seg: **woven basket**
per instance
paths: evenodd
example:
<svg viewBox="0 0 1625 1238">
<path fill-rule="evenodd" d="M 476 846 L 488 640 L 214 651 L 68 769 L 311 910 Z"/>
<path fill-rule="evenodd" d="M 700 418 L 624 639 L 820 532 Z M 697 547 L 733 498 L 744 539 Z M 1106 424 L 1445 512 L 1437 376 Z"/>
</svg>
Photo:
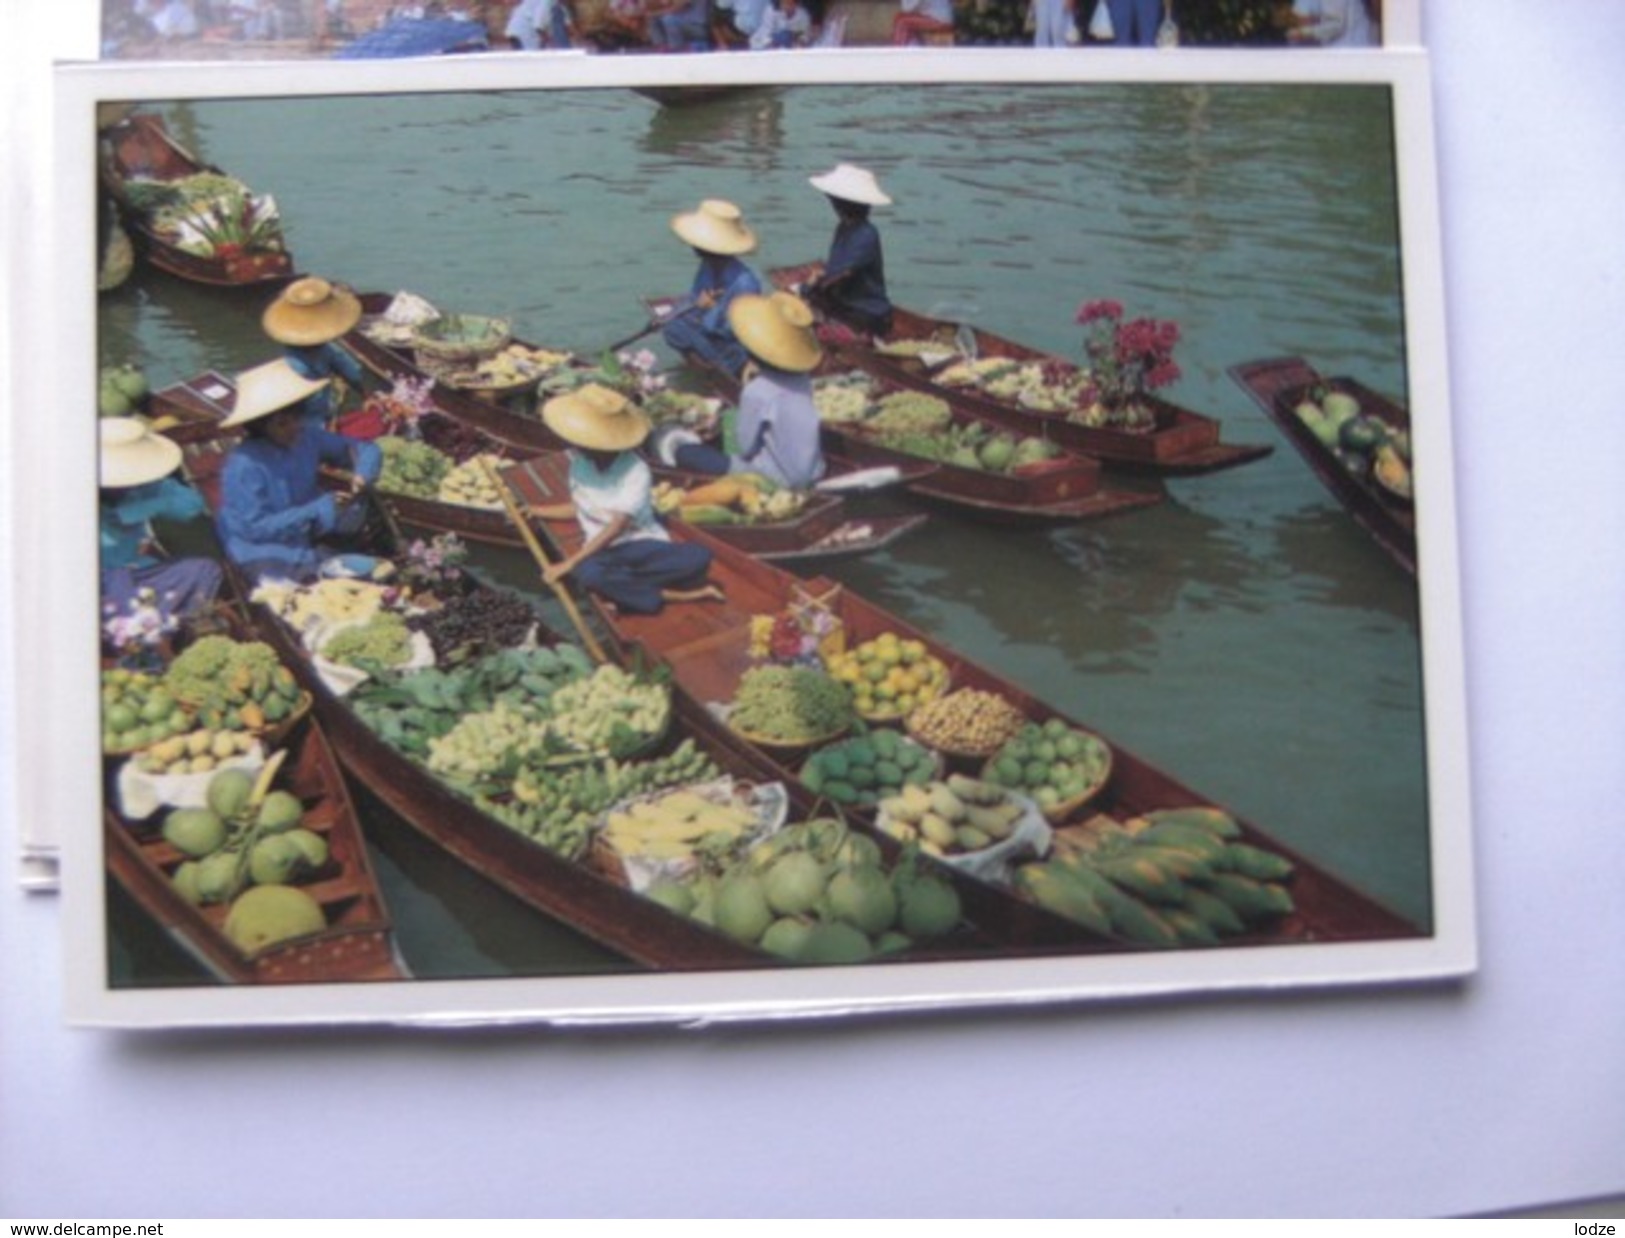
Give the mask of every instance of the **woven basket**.
<svg viewBox="0 0 1625 1238">
<path fill-rule="evenodd" d="M 1114 760 L 1110 746 L 1097 736 L 1087 735 L 1088 739 L 1099 745 L 1105 754 L 1105 763 L 1096 780 L 1077 795 L 1047 808 L 1038 805 L 1040 811 L 1050 823 L 1057 824 L 1069 818 L 1094 801 L 1103 793 L 1110 781 L 1114 766 Z M 983 765 L 980 775 L 986 780 L 998 753 L 993 753 Z M 1024 789 L 1016 789 L 1019 794 L 1031 797 L 1031 791 Z"/>
<path fill-rule="evenodd" d="M 511 323 L 506 319 L 477 315 L 446 315 L 418 325 L 413 331 L 412 346 L 419 353 L 443 362 L 467 361 L 491 355 L 503 348 L 511 341 Z"/>
</svg>

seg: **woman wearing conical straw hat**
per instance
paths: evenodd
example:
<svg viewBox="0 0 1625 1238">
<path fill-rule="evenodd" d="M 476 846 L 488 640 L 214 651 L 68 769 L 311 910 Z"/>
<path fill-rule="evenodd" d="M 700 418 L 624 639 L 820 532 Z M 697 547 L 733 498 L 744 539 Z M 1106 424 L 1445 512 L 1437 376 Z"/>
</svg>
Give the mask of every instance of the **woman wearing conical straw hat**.
<svg viewBox="0 0 1625 1238">
<path fill-rule="evenodd" d="M 722 592 L 705 580 L 712 556 L 708 549 L 690 542 L 674 542 L 654 511 L 652 471 L 636 450 L 650 434 L 651 424 L 646 413 L 618 392 L 594 383 L 547 400 L 542 409 L 543 422 L 569 445 L 569 504 L 532 506 L 531 514 L 543 520 L 577 520 L 583 541 L 576 551 L 549 566 L 544 577 L 550 585 L 572 574 L 579 585 L 603 596 L 625 613 L 657 614 L 667 603 L 722 598 Z"/>
<path fill-rule="evenodd" d="M 137 418 L 105 418 L 100 421 L 99 506 L 102 608 L 108 619 L 127 613 L 140 595 L 149 592 L 161 620 L 179 619 L 209 606 L 218 593 L 223 577 L 219 564 L 205 557 L 163 558 L 157 551 L 152 521 L 186 522 L 206 514 L 205 501 L 192 487 L 172 475 L 182 462 L 182 448 Z"/>
<path fill-rule="evenodd" d="M 296 280 L 285 287 L 262 314 L 262 328 L 271 339 L 283 345 L 284 356 L 295 372 L 304 378 L 323 382 L 323 386 L 305 401 L 305 412 L 324 426 L 330 426 L 342 401 L 341 382 L 360 392 L 366 374 L 358 360 L 336 342 L 357 325 L 363 313 L 360 301 L 352 292 L 325 279 L 312 276 Z"/>
<path fill-rule="evenodd" d="M 893 203 L 870 170 L 843 162 L 830 171 L 808 179 L 810 184 L 828 197 L 838 221 L 822 273 L 803 289 L 803 295 L 822 313 L 853 330 L 872 336 L 886 336 L 892 328 L 893 309 L 887 292 L 880 234 L 869 218 L 871 208 Z"/>
<path fill-rule="evenodd" d="M 308 582 L 324 574 L 365 575 L 376 566 L 376 560 L 360 551 L 370 512 L 368 488 L 381 472 L 382 453 L 375 444 L 334 433 L 315 423 L 304 411 L 305 401 L 326 382 L 301 377 L 284 358 L 239 374 L 233 412 L 220 425 L 225 429 L 243 427 L 246 437 L 228 456 L 222 475 L 222 499 L 215 522 L 227 554 L 252 580 L 277 579 Z M 322 488 L 323 466 L 350 474 L 349 489 L 335 491 Z"/>
<path fill-rule="evenodd" d="M 740 395 L 736 428 L 739 452 L 731 456 L 698 441 L 697 436 L 673 436 L 665 450 L 676 466 L 705 473 L 756 473 L 793 490 L 807 490 L 825 473 L 820 418 L 813 398 L 812 373 L 824 357 L 813 328 L 813 313 L 804 301 L 782 290 L 767 296 L 747 295 L 737 298 L 730 309 L 730 322 L 751 358 Z"/>
<path fill-rule="evenodd" d="M 727 321 L 728 307 L 736 296 L 763 293 L 763 281 L 741 256 L 757 249 L 757 236 L 745 223 L 739 206 L 720 199 L 706 199 L 693 211 L 677 215 L 671 221 L 672 230 L 697 253 L 701 262 L 689 292 L 673 306 L 673 318 L 663 331 L 664 342 L 680 353 L 736 378 L 747 358 Z"/>
</svg>

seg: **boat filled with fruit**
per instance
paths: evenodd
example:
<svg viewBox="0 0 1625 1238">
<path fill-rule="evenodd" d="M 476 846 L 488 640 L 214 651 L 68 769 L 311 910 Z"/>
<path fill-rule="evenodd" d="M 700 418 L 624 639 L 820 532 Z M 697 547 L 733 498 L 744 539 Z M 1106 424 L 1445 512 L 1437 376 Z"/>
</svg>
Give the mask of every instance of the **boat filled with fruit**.
<svg viewBox="0 0 1625 1238">
<path fill-rule="evenodd" d="M 134 112 L 101 130 L 100 173 L 103 186 L 116 203 L 142 257 L 161 270 L 189 281 L 218 286 L 262 285 L 291 278 L 293 267 L 275 201 L 205 162 L 179 144 L 157 114 Z"/>
<path fill-rule="evenodd" d="M 850 591 L 825 580 L 804 580 L 735 552 L 698 529 L 682 531 L 713 550 L 712 577 L 727 595 L 725 603 L 670 607 L 657 616 L 599 612 L 623 646 L 642 648 L 665 661 L 678 688 L 708 706 L 737 745 L 769 759 L 780 774 L 841 809 L 847 819 L 956 870 L 998 899 L 1013 894 L 1094 940 L 1122 948 L 1416 936 L 1418 928 L 1100 734 Z M 525 498 L 544 503 L 563 481 L 557 466 Z M 565 551 L 578 537 L 571 525 L 548 521 L 546 530 Z"/>
<path fill-rule="evenodd" d="M 1017 435 L 1040 437 L 1066 450 L 1094 457 L 1112 469 L 1168 475 L 1196 475 L 1238 466 L 1270 454 L 1271 446 L 1222 443 L 1220 422 L 1147 392 L 1118 407 L 1091 397 L 1091 373 L 1073 361 L 1020 344 L 985 329 L 894 307 L 892 332 L 874 343 L 855 336 L 831 346 L 827 365 L 831 371 L 860 369 L 887 383 L 937 396 L 956 408 L 976 414 Z M 813 263 L 772 271 L 771 278 L 780 288 L 802 285 L 821 271 L 821 264 Z"/>
<path fill-rule="evenodd" d="M 110 658 L 102 671 L 103 754 L 106 771 L 104 829 L 108 871 L 138 906 L 217 979 L 238 984 L 344 982 L 398 979 L 407 976 L 395 946 L 392 923 L 369 859 L 356 809 L 322 728 L 310 713 L 311 700 L 273 650 L 233 623 L 224 630 L 194 633 L 177 654 L 133 668 Z"/>
<path fill-rule="evenodd" d="M 525 540 L 505 502 L 498 474 L 535 452 L 490 436 L 439 403 L 433 380 L 397 373 L 390 388 L 367 393 L 358 409 L 340 416 L 335 427 L 345 434 L 376 442 L 384 458 L 375 489 L 397 520 L 418 528 L 499 546 L 522 547 Z M 665 519 L 706 524 L 739 548 L 769 559 L 805 559 L 868 553 L 888 546 L 926 521 L 921 513 L 853 512 L 841 492 L 796 491 L 753 473 L 707 478 L 657 466 L 656 507 Z M 218 429 L 235 400 L 235 380 L 213 370 L 151 393 L 151 411 L 159 427 L 178 441 L 224 454 L 241 435 Z M 121 399 L 119 383 L 133 387 L 136 380 L 116 372 L 103 377 L 104 400 Z M 218 468 L 204 463 L 201 449 L 193 469 L 210 484 Z M 845 476 L 861 482 L 856 470 L 847 468 Z"/>
<path fill-rule="evenodd" d="M 1302 358 L 1288 357 L 1254 361 L 1232 367 L 1230 373 L 1280 428 L 1319 479 L 1353 517 L 1395 561 L 1413 575 L 1416 570 L 1416 532 L 1409 414 L 1402 406 L 1348 377 L 1324 378 Z"/>
<path fill-rule="evenodd" d="M 626 646 L 624 661 L 605 661 L 548 631 L 531 600 L 475 581 L 444 543 L 431 555 L 416 545 L 381 563 L 374 577 L 261 584 L 247 602 L 258 634 L 295 673 L 345 767 L 393 812 L 466 866 L 531 906 L 638 964 L 661 969 L 708 969 L 810 963 L 993 957 L 1041 950 L 1110 948 L 1062 920 L 1008 895 L 990 899 L 985 889 L 922 851 L 846 823 L 836 808 L 749 747 L 741 746 L 653 660 Z"/>
<path fill-rule="evenodd" d="M 933 394 L 891 384 L 859 370 L 815 378 L 814 393 L 828 448 L 862 465 L 904 465 L 917 459 L 933 462 L 936 469 L 906 486 L 909 493 L 981 519 L 1010 524 L 1051 524 L 1098 518 L 1156 504 L 1162 497 L 1154 491 L 1121 489 L 1103 483 L 1101 465 L 1095 459 L 1061 447 L 1044 434 L 1015 433 Z"/>
</svg>

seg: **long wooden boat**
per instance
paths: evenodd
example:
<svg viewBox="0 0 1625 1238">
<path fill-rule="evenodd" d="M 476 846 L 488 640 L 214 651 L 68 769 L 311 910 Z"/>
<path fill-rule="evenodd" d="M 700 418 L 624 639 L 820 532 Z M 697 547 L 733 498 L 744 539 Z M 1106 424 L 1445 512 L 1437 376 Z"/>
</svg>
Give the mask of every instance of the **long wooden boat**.
<svg viewBox="0 0 1625 1238">
<path fill-rule="evenodd" d="M 1153 396 L 1145 401 L 1155 417 L 1153 427 L 1145 431 L 1085 425 L 1057 414 L 1047 414 L 969 387 L 943 384 L 937 378 L 947 364 L 965 359 L 964 340 L 978 357 L 1037 363 L 1071 374 L 1080 368 L 1069 360 L 1024 345 L 981 328 L 896 307 L 890 340 L 936 340 L 942 343 L 942 360 L 930 364 L 916 356 L 890 354 L 859 340 L 833 346 L 828 365 L 860 369 L 892 383 L 941 396 L 953 406 L 975 412 L 1017 432 L 1044 436 L 1063 448 L 1094 457 L 1113 470 L 1180 476 L 1204 474 L 1242 465 L 1271 453 L 1269 444 L 1244 445 L 1221 443 L 1222 427 L 1217 420 Z M 822 269 L 820 262 L 773 270 L 769 277 L 780 288 L 805 283 Z"/>
<path fill-rule="evenodd" d="M 1120 514 L 1159 503 L 1163 495 L 1154 489 L 1131 490 L 1105 484 L 1099 460 L 1062 447 L 1056 457 L 1001 473 L 958 464 L 948 460 L 929 460 L 885 444 L 858 423 L 823 421 L 822 437 L 827 455 L 860 466 L 897 468 L 912 478 L 903 484 L 908 493 L 930 504 L 953 510 L 984 522 L 1017 527 L 1063 524 Z M 1005 428 L 992 419 L 949 404 L 950 425 L 958 430 L 977 426 L 998 433 Z M 735 379 L 709 367 L 702 370 L 707 382 L 725 398 L 737 401 L 740 389 Z"/>
<path fill-rule="evenodd" d="M 184 857 L 161 837 L 162 812 L 138 821 L 121 816 L 111 768 L 104 796 L 104 842 L 108 871 L 141 909 L 219 981 L 236 984 L 353 982 L 402 979 L 410 977 L 395 945 L 392 922 L 369 859 L 358 816 L 339 765 L 320 724 L 307 713 L 280 743 L 287 753 L 274 785 L 292 791 L 305 807 L 301 825 L 327 841 L 330 859 L 313 881 L 300 886 L 323 907 L 327 929 L 254 953 L 245 952 L 225 934 L 226 905 L 197 906 L 178 895 L 170 878 Z"/>
<path fill-rule="evenodd" d="M 1358 402 L 1361 415 L 1378 419 L 1395 432 L 1409 433 L 1410 419 L 1407 409 L 1349 377 L 1323 378 L 1304 358 L 1286 357 L 1251 361 L 1231 367 L 1229 373 L 1282 431 L 1323 485 L 1396 563 L 1414 576 L 1417 556 L 1415 514 L 1412 501 L 1380 483 L 1366 460 L 1342 455 L 1320 440 L 1295 410 L 1307 399 L 1333 391 L 1347 393 Z"/>
<path fill-rule="evenodd" d="M 749 553 L 778 561 L 810 560 L 868 553 L 887 547 L 925 522 L 926 516 L 916 513 L 854 513 L 841 495 L 816 492 L 794 516 L 778 521 L 745 522 L 716 527 L 717 536 Z M 502 508 L 457 503 L 396 491 L 380 490 L 380 496 L 400 522 L 427 530 L 453 533 L 467 540 L 507 547 L 523 547 L 524 540 Z M 208 371 L 153 393 L 152 412 L 169 435 L 182 443 L 216 436 L 235 399 L 235 380 L 217 371 Z M 489 435 L 446 410 L 424 413 L 417 426 L 424 441 L 458 460 L 484 454 L 508 462 L 535 452 Z M 656 468 L 657 476 L 681 484 L 699 481 L 678 471 Z"/>
<path fill-rule="evenodd" d="M 656 616 L 631 616 L 598 606 L 601 621 L 622 641 L 645 649 L 670 665 L 676 681 L 699 701 L 724 702 L 732 699 L 742 676 L 752 665 L 749 631 L 752 614 L 777 614 L 793 603 L 799 589 L 834 597 L 849 645 L 889 631 L 921 643 L 948 666 L 952 684 L 999 693 L 1036 722 L 1059 716 L 1073 726 L 1085 726 L 906 622 L 826 579 L 806 581 L 740 554 L 697 529 L 681 532 L 713 550 L 712 578 L 727 595 L 724 604 L 670 608 Z M 1236 939 L 1235 944 L 1386 939 L 1419 936 L 1420 929 L 1273 838 L 1252 823 L 1238 818 L 1245 840 L 1290 859 L 1296 869 L 1291 891 L 1297 909 L 1267 931 Z M 1114 772 L 1103 796 L 1090 805 L 1087 811 L 1121 820 L 1152 810 L 1214 804 L 1170 775 L 1103 736 L 1111 748 Z M 563 482 L 560 460 L 537 457 L 509 472 L 510 484 L 530 502 L 552 502 Z M 550 521 L 545 529 L 563 550 L 579 539 L 572 526 Z M 797 773 L 764 752 L 787 781 Z"/>
<path fill-rule="evenodd" d="M 246 608 L 259 637 L 271 645 L 314 697 L 314 710 L 344 766 L 394 813 L 461 863 L 522 901 L 632 961 L 654 969 L 687 971 L 773 966 L 780 960 L 670 911 L 611 879 L 590 863 L 571 860 L 545 848 L 485 812 L 380 738 L 347 701 L 324 682 L 293 632 L 263 605 L 250 603 Z M 897 956 L 899 962 L 997 958 L 1018 954 L 1111 951 L 1120 945 L 1091 936 L 1069 922 L 956 873 L 948 872 L 965 908 L 966 922 L 951 935 Z M 781 780 L 780 768 L 751 747 L 737 743 L 695 696 L 673 691 L 674 721 L 658 752 L 665 752 L 690 737 L 729 775 L 752 782 Z M 214 501 L 225 450 L 221 440 L 204 439 L 185 445 L 187 474 L 205 497 Z M 787 782 L 793 821 L 820 815 L 825 806 L 798 781 Z M 641 656 L 658 663 L 628 641 L 616 647 L 629 662 Z M 899 853 L 891 840 L 878 840 L 890 859 Z M 245 588 L 228 563 L 227 570 L 239 594 Z"/>
<path fill-rule="evenodd" d="M 369 292 L 359 294 L 364 317 L 341 342 L 369 372 L 390 383 L 403 376 L 418 382 L 429 381 L 428 396 L 434 407 L 447 417 L 493 441 L 499 454 L 508 455 L 560 450 L 564 445 L 537 415 L 534 398 L 536 378 L 507 388 L 463 387 L 441 380 L 423 366 L 410 345 L 381 342 L 368 329 L 391 304 L 392 294 Z M 714 530 L 719 537 L 763 557 L 787 561 L 869 553 L 883 549 L 924 522 L 918 514 L 855 512 L 841 499 L 827 495 L 812 502 L 797 519 L 782 522 L 725 526 Z M 898 485 L 930 474 L 935 465 L 905 457 L 898 462 Z M 836 454 L 829 462 L 831 478 L 854 472 L 861 465 Z M 679 483 L 685 480 L 679 471 L 654 465 L 656 476 Z M 400 518 L 416 524 L 432 512 L 412 514 L 403 509 Z M 499 536 L 512 536 L 511 530 L 491 530 Z M 518 339 L 527 349 L 537 346 Z"/>
<path fill-rule="evenodd" d="M 224 174 L 176 142 L 158 115 L 135 112 L 102 130 L 103 145 L 100 172 L 103 185 L 119 204 L 141 255 L 156 268 L 190 281 L 221 287 L 261 286 L 291 279 L 293 272 L 292 258 L 278 238 L 275 248 L 242 249 L 234 245 L 221 245 L 214 254 L 202 255 L 183 249 L 172 235 L 155 226 L 152 216 L 132 194 L 134 181 L 177 182 L 201 173 Z"/>
</svg>

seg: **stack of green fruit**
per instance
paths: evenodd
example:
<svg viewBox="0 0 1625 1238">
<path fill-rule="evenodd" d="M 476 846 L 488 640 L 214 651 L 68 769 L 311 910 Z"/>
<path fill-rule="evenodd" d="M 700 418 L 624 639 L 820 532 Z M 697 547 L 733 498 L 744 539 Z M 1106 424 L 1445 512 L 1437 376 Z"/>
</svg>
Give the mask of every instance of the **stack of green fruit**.
<svg viewBox="0 0 1625 1238">
<path fill-rule="evenodd" d="M 1059 450 L 1042 438 L 1031 436 L 1020 438 L 1002 432 L 994 433 L 979 422 L 964 422 L 940 431 L 881 431 L 874 436 L 883 445 L 905 453 L 963 468 L 1004 475 L 1017 468 L 1059 456 Z"/>
<path fill-rule="evenodd" d="M 132 415 L 137 411 L 149 392 L 149 383 L 143 371 L 133 363 L 125 363 L 117 366 L 107 367 L 100 372 L 98 392 L 98 411 L 102 417 L 120 417 Z"/>
<path fill-rule="evenodd" d="M 428 757 L 430 741 L 449 733 L 465 715 L 487 712 L 501 701 L 540 718 L 548 712 L 552 695 L 559 687 L 590 674 L 593 666 L 585 654 L 573 644 L 529 649 L 504 649 L 449 668 L 426 668 L 408 672 L 379 674 L 355 690 L 350 699 L 360 718 L 387 743 L 417 760 Z"/>
<path fill-rule="evenodd" d="M 132 753 L 192 729 L 191 714 L 159 677 L 144 672 L 115 667 L 103 671 L 101 682 L 102 719 L 102 751 L 108 755 Z"/>
<path fill-rule="evenodd" d="M 611 760 L 563 769 L 545 766 L 525 766 L 515 776 L 510 800 L 477 799 L 484 810 L 541 845 L 569 859 L 579 859 L 586 853 L 596 818 L 614 804 L 657 791 L 713 781 L 722 775 L 718 765 L 688 738 L 663 757 L 626 762 Z"/>
<path fill-rule="evenodd" d="M 572 681 L 551 694 L 549 729 L 570 756 L 602 757 L 627 755 L 665 732 L 671 716 L 670 684 L 657 679 L 640 677 L 608 663 L 598 666 L 589 677 Z"/>
<path fill-rule="evenodd" d="M 808 667 L 768 665 L 749 669 L 742 678 L 729 717 L 729 726 L 746 738 L 787 746 L 821 742 L 845 732 L 855 720 L 850 691 L 823 670 Z"/>
<path fill-rule="evenodd" d="M 443 480 L 453 466 L 452 459 L 427 443 L 398 436 L 384 436 L 375 441 L 382 452 L 382 468 L 376 485 L 382 491 L 429 499 L 437 498 Z"/>
<path fill-rule="evenodd" d="M 1053 717 L 1042 724 L 1029 722 L 998 751 L 982 772 L 986 780 L 1029 796 L 1052 820 L 1072 810 L 1104 787 L 1113 765 L 1110 747 L 1100 737 Z"/>
<path fill-rule="evenodd" d="M 197 640 L 177 656 L 165 673 L 164 681 L 176 699 L 195 711 L 198 723 L 207 728 L 256 730 L 285 720 L 299 703 L 300 693 L 294 677 L 268 645 L 255 641 L 240 642 L 223 635 L 208 635 Z"/>
<path fill-rule="evenodd" d="M 879 400 L 873 413 L 865 424 L 878 434 L 914 434 L 929 435 L 945 431 L 953 419 L 946 400 L 925 393 L 903 390 L 888 393 Z"/>
<path fill-rule="evenodd" d="M 885 798 L 879 803 L 878 827 L 904 843 L 916 845 L 932 856 L 947 857 L 971 855 L 1005 843 L 1031 818 L 1032 802 L 992 783 L 951 773 L 945 781 L 930 781 L 922 785 L 906 784 L 897 795 Z"/>
<path fill-rule="evenodd" d="M 399 667 L 411 658 L 411 634 L 403 617 L 396 612 L 382 611 L 368 621 L 341 629 L 321 647 L 322 656 L 333 663 L 366 669 L 372 667 Z"/>
<path fill-rule="evenodd" d="M 225 925 L 227 935 L 245 950 L 254 951 L 286 938 L 324 928 L 326 919 L 315 899 L 291 886 L 319 872 L 329 862 L 329 846 L 320 834 L 302 827 L 303 806 L 293 793 L 278 790 L 261 795 L 253 776 L 239 769 L 218 771 L 208 784 L 205 807 L 172 810 L 161 826 L 163 839 L 185 857 L 171 875 L 172 885 L 185 900 L 199 906 L 232 903 Z M 287 889 L 287 894 L 246 896 L 250 888 Z"/>
<path fill-rule="evenodd" d="M 1240 841 L 1240 827 L 1228 813 L 1209 806 L 1151 811 L 1123 823 L 1092 830 L 1088 844 L 1058 850 L 1050 860 L 1022 865 L 1012 877 L 1015 888 L 1034 902 L 1101 935 L 1122 937 L 1137 945 L 1160 947 L 1211 945 L 1271 923 L 1294 911 L 1293 899 L 1283 884 L 1294 868 L 1286 858 Z"/>
<path fill-rule="evenodd" d="M 816 819 L 786 827 L 753 847 L 743 858 L 715 871 L 701 871 L 685 879 L 658 881 L 643 893 L 671 909 L 714 927 L 734 939 L 791 961 L 809 964 L 854 963 L 895 954 L 952 932 L 961 923 L 962 909 L 957 892 L 946 879 L 926 869 L 916 852 L 907 852 L 889 872 L 873 840 L 850 832 L 838 820 Z"/>
<path fill-rule="evenodd" d="M 896 794 L 905 784 L 926 784 L 936 775 L 939 761 L 930 750 L 892 729 L 876 729 L 819 749 L 810 756 L 802 768 L 799 778 L 809 789 L 841 806 L 874 807 L 881 798 Z"/>
</svg>

